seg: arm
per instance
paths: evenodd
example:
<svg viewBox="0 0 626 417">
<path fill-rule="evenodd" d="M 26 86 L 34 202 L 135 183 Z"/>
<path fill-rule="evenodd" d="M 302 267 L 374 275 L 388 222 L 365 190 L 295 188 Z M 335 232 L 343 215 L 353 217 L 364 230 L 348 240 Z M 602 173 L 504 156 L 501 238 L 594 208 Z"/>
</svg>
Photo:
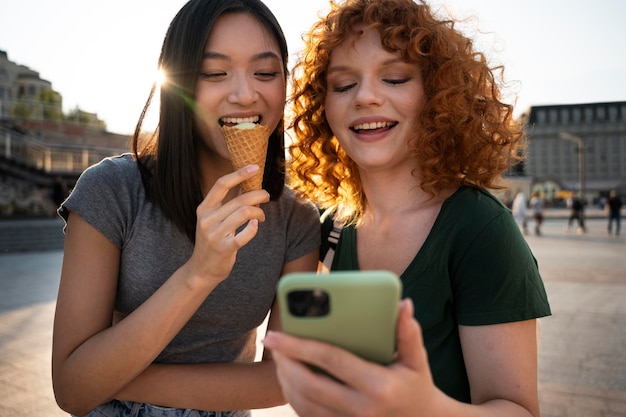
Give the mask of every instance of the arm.
<svg viewBox="0 0 626 417">
<path fill-rule="evenodd" d="M 534 320 L 523 322 L 473 328 L 462 328 L 463 349 L 467 354 L 473 404 L 461 403 L 445 395 L 433 384 L 418 322 L 413 319 L 412 304 L 407 299 L 402 303 L 398 324 L 398 356 L 392 365 L 385 367 L 364 361 L 346 351 L 320 342 L 308 341 L 273 332 L 265 338 L 265 346 L 273 351 L 279 379 L 285 396 L 297 413 L 303 417 L 316 415 L 339 416 L 378 416 L 383 415 L 406 416 L 539 416 L 536 382 L 536 337 Z M 342 384 L 322 375 L 311 372 L 302 361 L 311 363 L 329 372 L 346 383 Z"/>
<path fill-rule="evenodd" d="M 485 326 L 460 326 L 460 335 L 472 396 L 472 403 L 484 406 L 485 413 L 475 415 L 539 416 L 539 409 L 537 383 L 537 321 L 533 319 L 524 321 Z"/>
<path fill-rule="evenodd" d="M 198 364 L 192 365 L 170 365 L 156 364 L 151 366 L 123 390 L 116 395 L 118 399 L 157 404 L 170 407 L 209 410 L 213 411 L 272 407 L 285 403 L 276 375 L 274 364 L 266 349 L 261 362 L 249 363 Z M 283 273 L 315 270 L 318 258 L 318 249 L 284 265 Z M 280 329 L 277 301 L 275 301 L 270 314 L 268 329 Z"/>
<path fill-rule="evenodd" d="M 189 319 L 208 295 L 230 272 L 238 249 L 255 236 L 264 215 L 261 209 L 253 206 L 267 200 L 267 193 L 263 191 L 246 193 L 226 203 L 221 204 L 228 190 L 255 173 L 244 168 L 219 179 L 198 209 L 198 223 L 196 241 L 191 259 L 180 268 L 142 305 L 113 327 L 112 321 L 121 251 L 102 234 L 75 213 L 69 215 L 66 231 L 64 256 L 54 324 L 52 366 L 53 384 L 57 401 L 61 408 L 74 414 L 82 415 L 110 399 L 122 388 L 144 371 Z M 234 230 L 249 220 L 248 226 L 234 236 Z"/>
</svg>

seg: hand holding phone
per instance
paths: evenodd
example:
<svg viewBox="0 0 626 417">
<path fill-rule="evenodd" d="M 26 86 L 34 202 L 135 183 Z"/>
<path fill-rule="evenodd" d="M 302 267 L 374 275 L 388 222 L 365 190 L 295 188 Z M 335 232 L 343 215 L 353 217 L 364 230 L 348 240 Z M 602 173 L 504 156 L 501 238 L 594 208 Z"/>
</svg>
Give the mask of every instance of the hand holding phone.
<svg viewBox="0 0 626 417">
<path fill-rule="evenodd" d="M 278 292 L 280 312 L 283 329 L 286 333 L 301 337 L 324 341 L 346 349 L 367 360 L 387 365 L 394 359 L 396 324 L 402 287 L 401 282 L 395 274 L 387 271 L 336 271 L 321 276 L 313 272 L 287 274 L 278 282 Z"/>
</svg>

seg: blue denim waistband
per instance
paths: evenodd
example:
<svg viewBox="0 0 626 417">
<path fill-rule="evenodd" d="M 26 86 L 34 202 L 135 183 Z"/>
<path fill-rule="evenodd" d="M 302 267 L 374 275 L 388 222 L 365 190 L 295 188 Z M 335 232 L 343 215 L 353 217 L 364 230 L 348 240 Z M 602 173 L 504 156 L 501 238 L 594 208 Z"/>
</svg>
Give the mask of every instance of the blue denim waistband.
<svg viewBox="0 0 626 417">
<path fill-rule="evenodd" d="M 224 411 L 207 411 L 187 409 L 170 408 L 135 402 L 114 400 L 96 408 L 85 417 L 251 417 L 250 410 Z"/>
</svg>

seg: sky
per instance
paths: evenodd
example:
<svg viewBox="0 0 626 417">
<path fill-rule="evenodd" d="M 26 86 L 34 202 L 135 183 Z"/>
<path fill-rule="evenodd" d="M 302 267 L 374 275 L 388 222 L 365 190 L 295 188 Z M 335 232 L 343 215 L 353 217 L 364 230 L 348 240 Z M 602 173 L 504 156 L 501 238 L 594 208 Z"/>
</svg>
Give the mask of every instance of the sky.
<svg viewBox="0 0 626 417">
<path fill-rule="evenodd" d="M 0 50 L 6 51 L 10 60 L 38 72 L 42 78 L 52 83 L 52 88 L 63 96 L 63 109 L 67 112 L 77 107 L 96 114 L 105 122 L 109 131 L 122 134 L 132 134 L 154 79 L 160 48 L 169 23 L 185 0 L 0 0 Z M 626 14 L 626 1 L 617 0 L 430 0 L 431 5 L 459 19 L 471 19 L 458 27 L 475 40 L 477 48 L 485 53 L 491 62 L 505 65 L 506 101 L 515 105 L 517 115 L 527 111 L 531 106 L 614 101 L 626 101 L 626 30 L 622 24 Z M 291 62 L 301 47 L 301 36 L 317 18 L 318 13 L 328 10 L 328 0 L 265 0 L 281 24 L 289 44 Z"/>
</svg>

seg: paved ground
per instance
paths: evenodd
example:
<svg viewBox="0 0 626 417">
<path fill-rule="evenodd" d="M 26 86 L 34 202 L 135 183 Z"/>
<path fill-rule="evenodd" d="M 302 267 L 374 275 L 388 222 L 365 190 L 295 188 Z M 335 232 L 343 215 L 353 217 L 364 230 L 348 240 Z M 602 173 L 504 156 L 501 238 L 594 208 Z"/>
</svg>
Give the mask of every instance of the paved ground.
<svg viewBox="0 0 626 417">
<path fill-rule="evenodd" d="M 553 310 L 553 316 L 542 320 L 539 379 L 542 411 L 543 417 L 626 417 L 626 238 L 606 236 L 606 220 L 590 220 L 588 234 L 578 235 L 575 230 L 566 231 L 565 220 L 549 218 L 544 225 L 544 234 L 540 237 L 529 235 L 527 239 L 539 262 Z M 67 416 L 55 405 L 50 380 L 50 354 L 51 328 L 62 255 L 60 251 L 0 254 L 0 417 L 37 416 L 56 417 Z M 253 412 L 254 417 L 295 417 L 289 406 Z"/>
</svg>

